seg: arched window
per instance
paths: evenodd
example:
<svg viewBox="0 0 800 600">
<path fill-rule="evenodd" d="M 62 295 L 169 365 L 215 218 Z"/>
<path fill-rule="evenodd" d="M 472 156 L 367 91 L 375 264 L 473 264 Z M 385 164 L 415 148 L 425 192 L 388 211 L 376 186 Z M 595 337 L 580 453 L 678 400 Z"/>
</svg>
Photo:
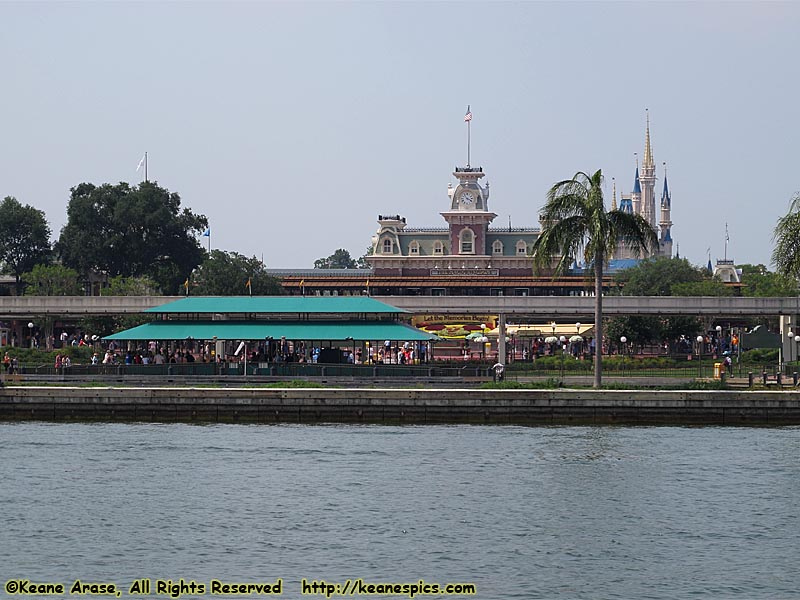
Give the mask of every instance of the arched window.
<svg viewBox="0 0 800 600">
<path fill-rule="evenodd" d="M 460 236 L 460 254 L 474 254 L 474 233 L 470 228 L 466 228 L 461 231 Z"/>
<path fill-rule="evenodd" d="M 420 245 L 418 241 L 415 240 L 410 243 L 409 248 L 409 254 L 412 255 L 419 255 L 420 247 Z"/>
<path fill-rule="evenodd" d="M 435 240 L 433 249 L 434 255 L 442 255 L 443 253 L 443 245 L 441 241 L 436 241 Z"/>
<path fill-rule="evenodd" d="M 494 255 L 502 255 L 503 253 L 503 245 L 501 241 L 497 240 L 493 242 L 492 249 Z"/>
<path fill-rule="evenodd" d="M 383 241 L 382 246 L 382 253 L 385 254 L 392 254 L 393 252 L 393 244 L 391 239 L 387 238 L 386 237 Z"/>
<path fill-rule="evenodd" d="M 516 252 L 518 256 L 523 256 L 527 255 L 528 248 L 526 242 L 523 240 L 519 240 L 516 245 Z"/>
</svg>

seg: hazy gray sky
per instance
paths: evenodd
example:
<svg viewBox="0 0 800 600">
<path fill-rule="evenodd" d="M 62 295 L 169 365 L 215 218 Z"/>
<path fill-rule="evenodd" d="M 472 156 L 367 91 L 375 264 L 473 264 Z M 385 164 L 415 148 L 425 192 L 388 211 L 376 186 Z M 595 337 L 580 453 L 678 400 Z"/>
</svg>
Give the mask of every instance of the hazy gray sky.
<svg viewBox="0 0 800 600">
<path fill-rule="evenodd" d="M 800 3 L 579 2 L 326 2 L 172 3 L 136 2 L 0 3 L 0 56 L 2 60 L 0 197 L 10 195 L 45 211 L 56 238 L 65 222 L 69 189 L 82 182 L 139 182 L 136 165 L 148 150 L 150 179 L 181 195 L 183 205 L 210 218 L 213 247 L 263 257 L 269 268 L 307 267 L 342 246 L 358 257 L 370 243 L 378 214 L 402 214 L 411 226 L 445 226 L 438 213 L 448 208 L 446 189 L 454 166 L 466 163 L 465 107 L 472 107 L 472 166 L 483 166 L 492 189 L 488 207 L 499 215 L 494 225 L 535 226 L 549 186 L 580 171 L 604 170 L 608 205 L 614 176 L 619 194 L 632 191 L 635 153 L 642 157 L 647 107 L 660 194 L 665 160 L 673 199 L 673 237 L 682 255 L 698 265 L 724 254 L 725 222 L 729 224 L 728 256 L 740 263 L 770 263 L 772 229 L 799 187 L 798 148 L 800 137 L 797 31 L 800 24 Z"/>
</svg>

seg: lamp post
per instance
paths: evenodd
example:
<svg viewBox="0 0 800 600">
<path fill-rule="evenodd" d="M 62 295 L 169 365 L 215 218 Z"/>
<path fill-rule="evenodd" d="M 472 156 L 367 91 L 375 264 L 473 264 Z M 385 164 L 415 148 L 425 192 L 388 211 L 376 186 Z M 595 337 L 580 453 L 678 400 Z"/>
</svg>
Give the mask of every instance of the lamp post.
<svg viewBox="0 0 800 600">
<path fill-rule="evenodd" d="M 564 355 L 566 351 L 566 337 L 562 334 L 559 339 L 559 342 L 561 346 L 561 381 L 563 386 L 564 372 Z"/>
<path fill-rule="evenodd" d="M 702 378 L 702 344 L 704 339 L 702 335 L 698 335 L 696 338 L 697 344 L 697 348 L 699 368 L 699 378 Z"/>
<path fill-rule="evenodd" d="M 718 354 L 719 356 L 724 349 L 722 345 L 722 326 L 718 324 L 715 328 L 716 331 L 717 341 Z"/>
<path fill-rule="evenodd" d="M 627 346 L 626 348 L 627 341 L 627 337 L 623 335 L 620 338 L 621 347 L 623 355 L 622 356 L 622 374 L 624 378 L 625 372 L 625 363 L 627 351 Z"/>
<path fill-rule="evenodd" d="M 34 325 L 33 321 L 28 323 L 30 342 L 30 348 L 34 348 L 34 342 L 33 333 Z"/>
<path fill-rule="evenodd" d="M 578 353 L 582 358 L 584 349 L 583 343 L 583 340 L 577 343 L 579 343 L 579 352 L 575 354 L 576 358 L 578 358 Z M 575 323 L 576 329 L 576 335 L 580 336 L 580 329 L 581 325 L 580 321 Z"/>
</svg>

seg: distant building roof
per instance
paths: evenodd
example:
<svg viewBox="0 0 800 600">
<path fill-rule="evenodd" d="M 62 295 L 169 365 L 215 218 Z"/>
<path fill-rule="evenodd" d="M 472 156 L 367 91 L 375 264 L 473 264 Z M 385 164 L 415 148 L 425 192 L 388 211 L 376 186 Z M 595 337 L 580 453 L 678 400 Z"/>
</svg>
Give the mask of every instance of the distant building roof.
<svg viewBox="0 0 800 600">
<path fill-rule="evenodd" d="M 363 269 L 318 269 L 310 268 L 304 269 L 301 268 L 297 269 L 265 269 L 268 275 L 279 278 L 289 276 L 304 276 L 323 277 L 327 276 L 334 277 L 347 277 L 362 278 L 372 275 L 373 269 L 369 268 Z"/>
</svg>

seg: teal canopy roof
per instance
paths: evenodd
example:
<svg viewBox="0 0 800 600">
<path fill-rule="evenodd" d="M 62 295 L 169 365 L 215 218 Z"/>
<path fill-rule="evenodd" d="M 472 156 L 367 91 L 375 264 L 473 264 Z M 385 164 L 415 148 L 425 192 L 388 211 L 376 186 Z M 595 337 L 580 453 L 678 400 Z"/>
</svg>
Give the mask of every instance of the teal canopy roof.
<svg viewBox="0 0 800 600">
<path fill-rule="evenodd" d="M 227 314 L 245 313 L 250 314 L 395 314 L 408 312 L 365 296 L 320 297 L 286 296 L 228 296 L 222 297 L 204 296 L 202 297 L 188 297 L 149 309 L 145 312 L 158 313 L 206 314 L 218 313 Z"/>
<path fill-rule="evenodd" d="M 323 341 L 342 341 L 351 339 L 355 341 L 439 341 L 438 336 L 423 331 L 395 321 L 241 321 L 174 321 L 164 320 L 149 323 L 108 336 L 103 339 L 110 340 L 183 340 L 190 338 L 197 340 L 211 340 L 215 337 L 220 340 L 263 340 L 269 337 L 276 339 L 284 337 L 290 340 Z"/>
</svg>

